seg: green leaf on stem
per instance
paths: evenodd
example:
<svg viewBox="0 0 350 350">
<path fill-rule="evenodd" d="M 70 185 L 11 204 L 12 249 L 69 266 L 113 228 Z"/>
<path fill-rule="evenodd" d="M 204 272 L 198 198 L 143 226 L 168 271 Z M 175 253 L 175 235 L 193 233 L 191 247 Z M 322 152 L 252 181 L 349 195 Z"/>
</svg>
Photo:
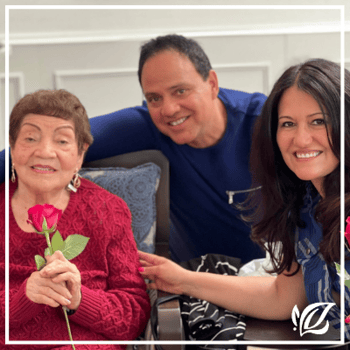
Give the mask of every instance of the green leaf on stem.
<svg viewBox="0 0 350 350">
<path fill-rule="evenodd" d="M 51 233 L 55 232 L 56 228 L 56 225 L 52 226 L 49 230 L 48 228 L 48 231 L 46 232 Z"/>
<path fill-rule="evenodd" d="M 341 273 L 341 268 L 339 264 L 335 262 L 334 264 L 335 264 L 338 275 L 339 274 Z"/>
<path fill-rule="evenodd" d="M 44 232 L 40 232 L 35 229 L 35 227 L 33 227 L 34 230 L 37 234 L 44 235 Z"/>
<path fill-rule="evenodd" d="M 74 258 L 80 254 L 85 248 L 89 240 L 89 238 L 78 234 L 74 234 L 67 237 L 65 241 L 65 246 L 62 252 L 64 256 L 67 260 L 70 260 Z"/>
<path fill-rule="evenodd" d="M 45 217 L 43 218 L 42 231 L 44 232 L 48 230 L 47 222 Z"/>
<path fill-rule="evenodd" d="M 45 266 L 46 261 L 45 260 L 42 256 L 38 255 L 35 255 L 35 261 L 37 269 L 37 270 L 41 270 L 40 269 L 44 264 Z"/>
<path fill-rule="evenodd" d="M 345 268 L 344 270 L 344 275 L 345 285 L 349 287 L 350 289 L 350 275 L 346 270 Z M 337 273 L 340 277 L 341 275 L 341 267 L 338 263 L 334 263 L 336 267 Z"/>
<path fill-rule="evenodd" d="M 58 250 L 63 251 L 65 246 L 65 242 L 64 242 L 62 237 L 58 230 L 57 230 L 53 236 L 51 240 L 51 244 L 54 252 Z"/>
<path fill-rule="evenodd" d="M 49 255 L 50 257 L 51 253 L 50 255 L 50 251 L 49 247 L 47 247 L 44 252 L 44 256 L 48 256 Z"/>
</svg>

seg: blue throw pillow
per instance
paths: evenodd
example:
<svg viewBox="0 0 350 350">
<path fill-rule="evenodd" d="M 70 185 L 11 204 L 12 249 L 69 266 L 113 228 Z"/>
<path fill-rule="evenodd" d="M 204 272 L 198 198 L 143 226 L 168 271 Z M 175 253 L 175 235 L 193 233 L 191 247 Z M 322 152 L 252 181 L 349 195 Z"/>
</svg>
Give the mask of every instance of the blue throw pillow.
<svg viewBox="0 0 350 350">
<path fill-rule="evenodd" d="M 152 163 L 147 163 L 130 169 L 118 167 L 98 168 L 82 168 L 79 173 L 83 177 L 93 182 L 112 193 L 122 198 L 127 203 L 132 215 L 132 227 L 136 243 L 139 250 L 151 253 L 155 252 L 156 215 L 156 193 L 159 183 L 161 170 L 158 166 Z"/>
</svg>

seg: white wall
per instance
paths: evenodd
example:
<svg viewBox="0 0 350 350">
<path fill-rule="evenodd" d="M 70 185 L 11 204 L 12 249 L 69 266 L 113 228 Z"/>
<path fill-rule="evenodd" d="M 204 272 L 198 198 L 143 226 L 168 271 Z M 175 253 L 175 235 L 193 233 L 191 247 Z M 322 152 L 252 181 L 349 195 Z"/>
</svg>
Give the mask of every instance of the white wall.
<svg viewBox="0 0 350 350">
<path fill-rule="evenodd" d="M 186 10 L 180 9 L 165 10 L 159 9 L 144 9 L 109 11 L 111 10 L 54 10 L 56 20 L 52 23 L 52 10 L 37 10 L 19 9 L 10 11 L 10 33 L 22 35 L 27 32 L 42 34 L 44 27 L 46 33 L 68 33 L 86 31 L 111 31 L 126 34 L 143 33 L 146 27 L 148 32 L 157 31 L 163 31 L 167 28 L 173 28 L 178 31 L 207 30 L 226 30 L 257 27 L 267 25 L 280 25 L 281 23 L 310 24 L 325 22 L 339 21 L 339 10 L 315 10 L 311 9 L 299 10 L 273 10 L 274 15 L 268 10 L 246 10 L 204 9 L 200 10 L 190 9 Z"/>
<path fill-rule="evenodd" d="M 218 74 L 221 86 L 252 92 L 257 91 L 268 93 L 273 83 L 286 67 L 312 57 L 320 57 L 340 62 L 340 41 L 339 26 L 340 12 L 336 10 L 257 10 L 217 9 L 159 10 L 141 9 L 123 10 L 119 9 L 105 10 L 40 10 L 36 9 L 18 10 L 10 10 L 10 42 L 11 46 L 10 63 L 10 109 L 23 94 L 42 88 L 64 88 L 76 94 L 85 106 L 90 117 L 141 103 L 142 95 L 138 82 L 136 73 L 140 44 L 154 36 L 177 32 L 196 39 L 204 48 Z M 1 84 L 1 117 L 4 121 L 4 79 L 0 72 Z M 350 69 L 350 44 L 346 51 L 346 64 Z M 48 3 L 43 1 L 26 1 L 25 4 Z M 347 26 L 346 41 L 350 42 L 350 31 Z M 80 2 L 61 1 L 60 4 L 75 4 Z M 4 55 L 0 55 L 0 67 L 3 67 Z M 83 1 L 86 5 L 98 3 L 97 1 Z M 0 148 L 4 146 L 3 140 L 0 136 Z M 317 1 L 330 5 L 330 1 Z"/>
</svg>

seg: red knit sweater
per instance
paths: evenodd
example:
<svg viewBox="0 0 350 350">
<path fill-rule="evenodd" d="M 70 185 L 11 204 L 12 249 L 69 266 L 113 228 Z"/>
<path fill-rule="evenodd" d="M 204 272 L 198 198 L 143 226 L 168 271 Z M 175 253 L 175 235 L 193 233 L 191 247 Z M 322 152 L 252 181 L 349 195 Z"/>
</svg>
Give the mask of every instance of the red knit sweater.
<svg viewBox="0 0 350 350">
<path fill-rule="evenodd" d="M 81 273 L 82 289 L 82 298 L 80 306 L 73 316 L 69 316 L 73 340 L 134 340 L 144 328 L 149 317 L 150 308 L 149 299 L 145 290 L 145 284 L 137 269 L 139 265 L 136 247 L 131 228 L 131 214 L 124 201 L 89 181 L 81 178 L 81 186 L 76 193 L 71 193 L 69 203 L 58 223 L 57 228 L 65 240 L 68 235 L 77 233 L 91 238 L 85 249 L 78 257 L 72 260 Z M 46 241 L 43 236 L 35 233 L 26 233 L 19 228 L 15 220 L 10 206 L 9 220 L 10 234 L 10 340 L 69 340 L 66 324 L 61 307 L 55 308 L 30 301 L 25 295 L 26 280 L 36 269 L 34 258 L 36 254 L 44 255 Z M 5 315 L 4 302 L 5 289 L 4 282 L 4 258 L 0 264 L 1 277 L 0 281 L 2 302 L 1 307 L 2 316 L 1 323 L 2 344 L 4 344 Z M 4 227 L 5 209 L 4 196 L 5 188 L 3 183 L 0 188 L 1 201 L 0 206 L 0 227 Z M 75 345 L 77 349 L 114 349 L 126 346 Z M 22 345 L 12 348 L 39 349 L 57 349 L 58 345 L 35 346 Z M 4 239 L 1 239 L 0 256 L 4 257 Z M 10 183 L 10 199 L 17 185 Z M 71 349 L 66 345 L 60 345 L 65 349 Z M 13 347 L 6 345 L 6 350 Z"/>
</svg>

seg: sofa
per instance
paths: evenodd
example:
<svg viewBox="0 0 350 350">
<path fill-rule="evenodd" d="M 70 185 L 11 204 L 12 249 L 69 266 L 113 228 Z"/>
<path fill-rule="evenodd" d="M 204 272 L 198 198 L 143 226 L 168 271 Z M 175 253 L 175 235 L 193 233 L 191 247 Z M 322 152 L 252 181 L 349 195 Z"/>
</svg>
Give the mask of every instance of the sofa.
<svg viewBox="0 0 350 350">
<path fill-rule="evenodd" d="M 167 159 L 159 150 L 144 150 L 84 163 L 79 175 L 96 183 L 125 200 L 131 210 L 133 230 L 138 249 L 170 258 L 169 249 L 169 164 Z M 184 336 L 179 301 L 173 300 L 153 308 L 153 312 L 158 320 L 157 334 L 159 341 L 165 340 L 169 341 L 184 340 Z M 140 341 L 136 344 L 144 350 L 152 350 L 155 346 L 147 343 L 154 340 L 151 322 L 149 321 L 143 337 L 147 344 Z M 169 294 L 154 290 L 149 293 L 152 305 L 160 298 Z M 167 350 L 180 350 L 185 347 L 181 345 L 162 344 L 162 349 Z"/>
</svg>

